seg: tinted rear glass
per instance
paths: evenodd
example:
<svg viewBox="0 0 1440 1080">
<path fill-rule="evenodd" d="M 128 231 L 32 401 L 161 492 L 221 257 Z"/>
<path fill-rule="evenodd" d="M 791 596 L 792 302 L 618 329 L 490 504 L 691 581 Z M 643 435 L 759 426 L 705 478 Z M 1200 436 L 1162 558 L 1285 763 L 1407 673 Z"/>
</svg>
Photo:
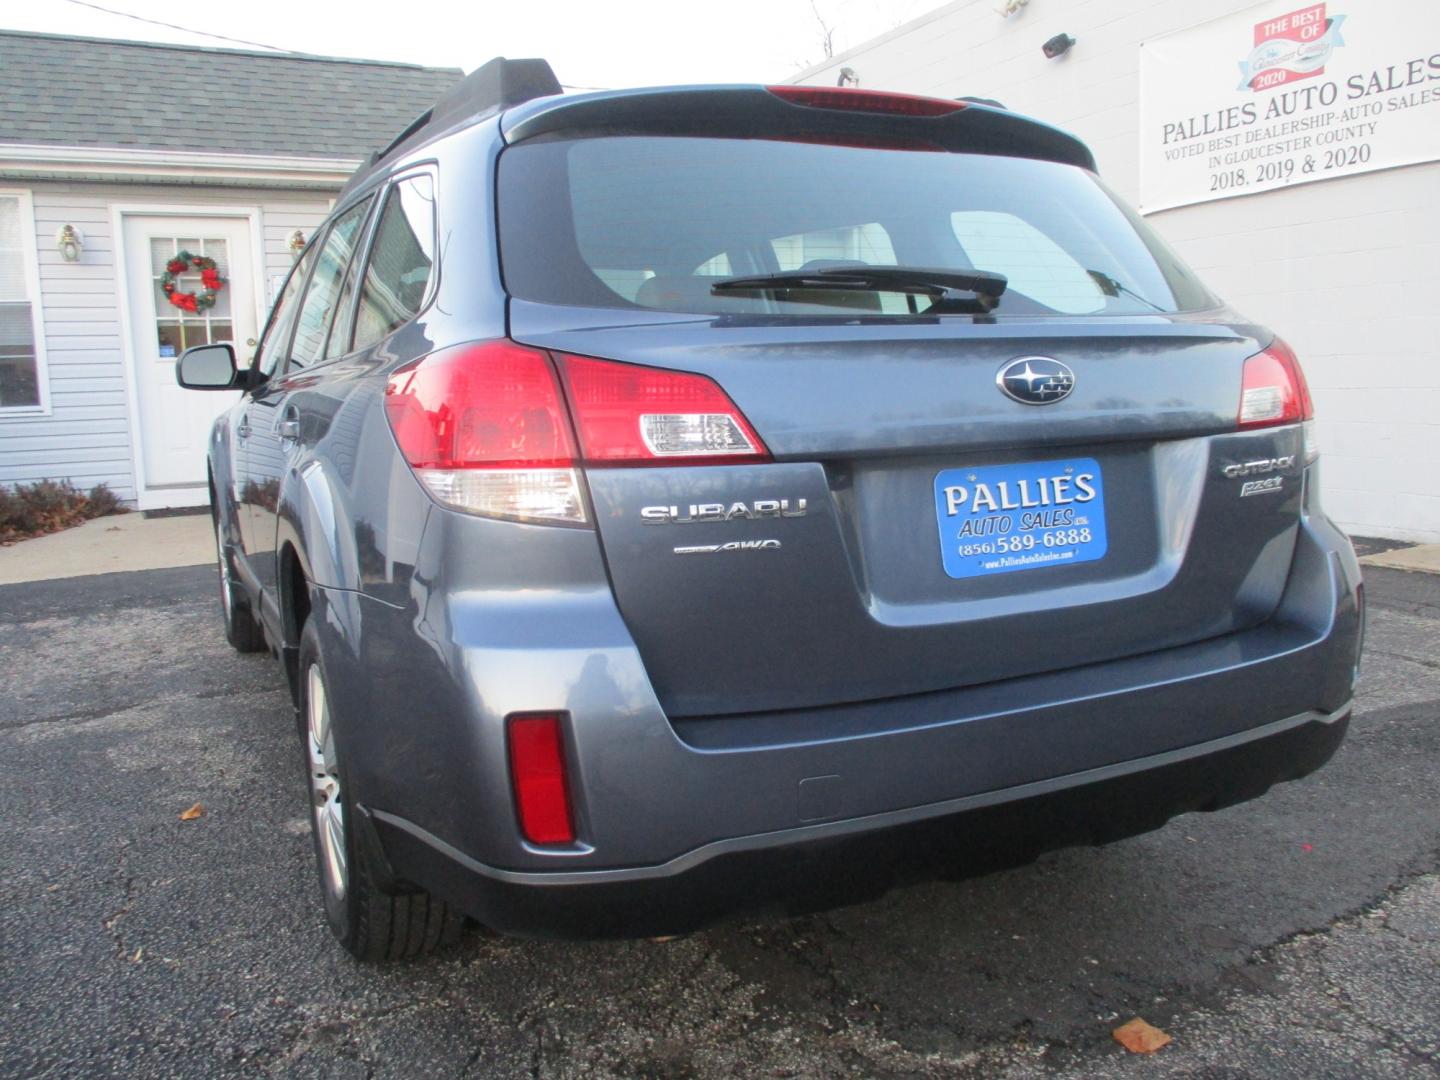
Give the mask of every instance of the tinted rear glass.
<svg viewBox="0 0 1440 1080">
<path fill-rule="evenodd" d="M 501 258 L 506 287 L 518 298 L 560 304 L 719 313 L 906 315 L 924 311 L 929 301 L 892 292 L 852 293 L 807 288 L 786 293 L 711 293 L 711 285 L 727 277 L 865 264 L 1001 272 L 1010 282 L 995 315 L 1095 315 L 1201 309 L 1216 302 L 1134 213 L 1122 207 L 1093 174 L 1073 166 L 1019 158 L 755 140 L 622 136 L 526 143 L 505 150 L 498 166 Z"/>
</svg>

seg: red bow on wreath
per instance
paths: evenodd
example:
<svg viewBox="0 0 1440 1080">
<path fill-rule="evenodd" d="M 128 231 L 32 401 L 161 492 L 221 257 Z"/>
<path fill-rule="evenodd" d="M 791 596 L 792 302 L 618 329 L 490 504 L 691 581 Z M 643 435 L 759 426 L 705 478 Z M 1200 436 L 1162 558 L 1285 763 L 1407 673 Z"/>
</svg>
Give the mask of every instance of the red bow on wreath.
<svg viewBox="0 0 1440 1080">
<path fill-rule="evenodd" d="M 159 283 L 162 290 L 171 305 L 181 310 L 193 313 L 213 307 L 219 290 L 225 286 L 227 280 L 219 274 L 217 262 L 208 256 L 197 256 L 182 250 L 167 262 Z M 197 293 L 181 291 L 177 286 L 177 276 L 193 268 L 200 270 L 202 289 Z"/>
</svg>

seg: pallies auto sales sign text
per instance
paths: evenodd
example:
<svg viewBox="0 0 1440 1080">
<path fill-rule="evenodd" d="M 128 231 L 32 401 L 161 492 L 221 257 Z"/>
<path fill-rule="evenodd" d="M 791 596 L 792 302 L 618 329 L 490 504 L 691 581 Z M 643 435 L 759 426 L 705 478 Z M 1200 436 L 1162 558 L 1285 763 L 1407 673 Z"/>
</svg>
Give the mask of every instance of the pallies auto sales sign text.
<svg viewBox="0 0 1440 1080">
<path fill-rule="evenodd" d="M 1146 212 L 1440 158 L 1440 0 L 1331 0 L 1296 8 L 1293 0 L 1279 0 L 1142 43 L 1140 66 L 1140 205 Z"/>
</svg>

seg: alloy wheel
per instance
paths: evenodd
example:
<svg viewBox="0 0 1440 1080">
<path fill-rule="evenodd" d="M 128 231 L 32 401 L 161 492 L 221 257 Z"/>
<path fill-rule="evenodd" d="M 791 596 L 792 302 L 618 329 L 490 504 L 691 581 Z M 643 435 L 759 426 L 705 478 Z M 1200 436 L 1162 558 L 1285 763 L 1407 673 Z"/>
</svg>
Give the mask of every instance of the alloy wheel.
<svg viewBox="0 0 1440 1080">
<path fill-rule="evenodd" d="M 230 564 L 225 551 L 223 536 L 223 527 L 217 518 L 215 525 L 215 534 L 220 580 L 220 587 L 223 613 L 228 624 L 233 617 L 233 582 Z"/>
<path fill-rule="evenodd" d="M 344 900 L 348 886 L 348 871 L 341 786 L 327 694 L 319 664 L 311 663 L 306 672 L 306 738 L 313 813 L 321 873 L 327 893 L 335 901 Z"/>
</svg>

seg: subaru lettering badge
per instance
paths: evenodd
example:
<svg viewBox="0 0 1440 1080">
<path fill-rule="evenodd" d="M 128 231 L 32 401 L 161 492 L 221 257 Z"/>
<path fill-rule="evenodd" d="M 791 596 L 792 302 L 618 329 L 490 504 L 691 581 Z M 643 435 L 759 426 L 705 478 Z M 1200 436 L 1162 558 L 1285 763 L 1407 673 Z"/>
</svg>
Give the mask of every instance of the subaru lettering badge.
<svg viewBox="0 0 1440 1080">
<path fill-rule="evenodd" d="M 996 377 L 997 385 L 1003 393 L 1015 401 L 1029 405 L 1044 405 L 1059 401 L 1068 396 L 1074 387 L 1075 376 L 1068 366 L 1052 358 L 1039 356 L 1017 358 L 1003 366 Z"/>
</svg>

